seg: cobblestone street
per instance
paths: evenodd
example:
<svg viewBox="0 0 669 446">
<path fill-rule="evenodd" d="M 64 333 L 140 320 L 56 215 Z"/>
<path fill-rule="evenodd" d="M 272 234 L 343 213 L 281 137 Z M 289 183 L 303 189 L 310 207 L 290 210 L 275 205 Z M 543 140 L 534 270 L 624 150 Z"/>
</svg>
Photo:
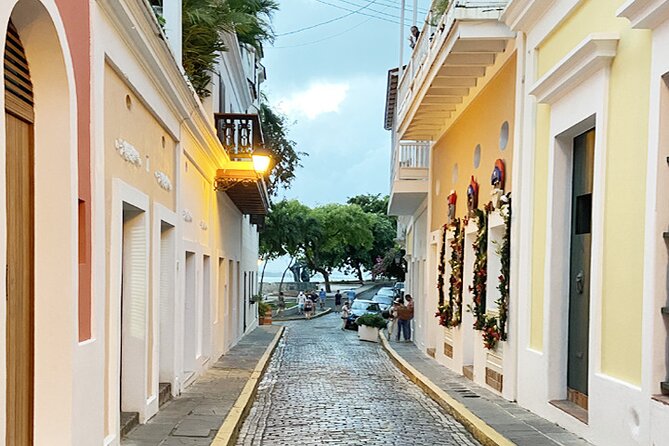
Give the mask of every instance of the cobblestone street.
<svg viewBox="0 0 669 446">
<path fill-rule="evenodd" d="M 340 320 L 337 314 L 331 314 L 319 319 L 290 322 L 259 387 L 255 402 L 241 429 L 237 445 L 243 446 L 262 445 L 478 445 L 463 427 L 453 419 L 395 368 L 378 344 L 361 342 L 354 331 L 343 332 L 339 328 Z"/>
</svg>

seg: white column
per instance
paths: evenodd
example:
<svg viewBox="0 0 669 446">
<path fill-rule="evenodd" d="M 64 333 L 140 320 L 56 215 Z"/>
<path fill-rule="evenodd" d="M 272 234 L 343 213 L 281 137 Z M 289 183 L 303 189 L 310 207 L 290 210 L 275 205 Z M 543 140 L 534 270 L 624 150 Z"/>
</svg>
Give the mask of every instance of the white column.
<svg viewBox="0 0 669 446">
<path fill-rule="evenodd" d="M 164 0 L 163 5 L 163 16 L 165 20 L 165 31 L 168 41 L 177 61 L 181 64 L 182 54 L 182 0 Z"/>
</svg>

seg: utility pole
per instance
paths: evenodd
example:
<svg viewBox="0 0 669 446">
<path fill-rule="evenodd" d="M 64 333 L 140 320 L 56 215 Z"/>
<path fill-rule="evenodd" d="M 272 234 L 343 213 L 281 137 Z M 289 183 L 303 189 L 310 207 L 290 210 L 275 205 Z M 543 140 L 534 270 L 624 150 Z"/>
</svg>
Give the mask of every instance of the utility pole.
<svg viewBox="0 0 669 446">
<path fill-rule="evenodd" d="M 400 0 L 401 5 L 400 12 L 400 38 L 399 57 L 399 61 L 398 80 L 402 78 L 403 72 L 404 46 L 405 46 L 404 37 L 404 30 L 405 10 L 405 6 L 406 0 Z"/>
</svg>

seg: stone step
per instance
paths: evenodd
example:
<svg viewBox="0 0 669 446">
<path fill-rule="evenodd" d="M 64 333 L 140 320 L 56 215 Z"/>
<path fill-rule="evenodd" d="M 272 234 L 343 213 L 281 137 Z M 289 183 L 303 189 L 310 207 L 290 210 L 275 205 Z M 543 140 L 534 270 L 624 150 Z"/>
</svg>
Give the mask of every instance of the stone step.
<svg viewBox="0 0 669 446">
<path fill-rule="evenodd" d="M 171 383 L 159 383 L 159 407 L 161 407 L 172 399 L 171 388 Z"/>
<path fill-rule="evenodd" d="M 125 437 L 132 429 L 139 425 L 139 416 L 138 412 L 121 412 L 120 421 L 120 434 L 121 438 Z"/>
</svg>

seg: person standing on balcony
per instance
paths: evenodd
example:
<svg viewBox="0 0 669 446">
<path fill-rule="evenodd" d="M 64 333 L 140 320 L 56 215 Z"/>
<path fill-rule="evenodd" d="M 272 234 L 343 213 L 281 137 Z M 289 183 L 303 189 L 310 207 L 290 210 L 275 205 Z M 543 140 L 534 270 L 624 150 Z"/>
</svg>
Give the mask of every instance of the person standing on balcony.
<svg viewBox="0 0 669 446">
<path fill-rule="evenodd" d="M 420 32 L 417 26 L 413 25 L 410 29 L 409 43 L 411 48 L 414 49 L 417 43 L 418 39 L 420 35 Z"/>
</svg>

